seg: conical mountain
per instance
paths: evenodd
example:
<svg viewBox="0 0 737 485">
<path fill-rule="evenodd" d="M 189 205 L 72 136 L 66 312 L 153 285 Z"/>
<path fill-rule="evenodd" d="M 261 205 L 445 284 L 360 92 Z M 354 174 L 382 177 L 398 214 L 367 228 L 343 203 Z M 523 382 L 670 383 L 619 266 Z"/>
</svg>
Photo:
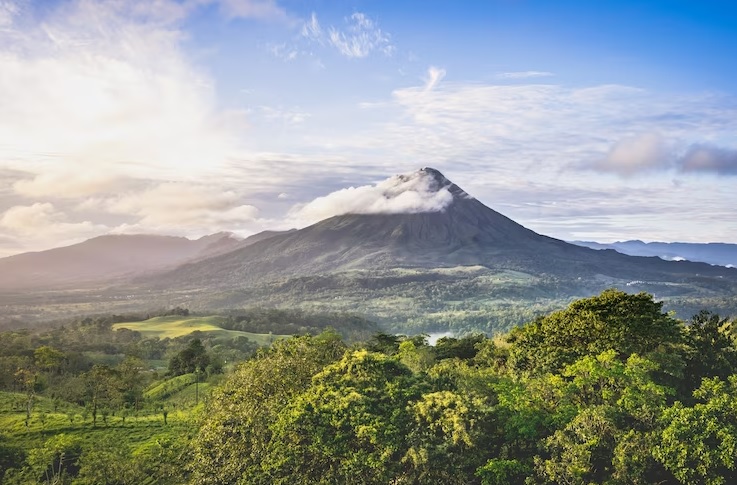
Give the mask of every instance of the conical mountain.
<svg viewBox="0 0 737 485">
<path fill-rule="evenodd" d="M 697 275 L 737 278 L 737 271 L 699 263 L 669 262 L 656 258 L 631 257 L 612 251 L 599 251 L 571 244 L 535 233 L 481 203 L 432 168 L 425 168 L 413 173 L 397 176 L 375 187 L 376 199 L 361 206 L 347 208 L 348 213 L 331 217 L 299 230 L 274 235 L 243 248 L 193 264 L 188 264 L 148 282 L 160 287 L 232 287 L 248 286 L 286 277 L 309 276 L 359 269 L 370 270 L 397 268 L 433 268 L 466 265 L 480 265 L 491 269 L 514 270 L 530 274 L 570 278 L 590 278 L 599 275 L 620 278 L 678 281 Z"/>
</svg>

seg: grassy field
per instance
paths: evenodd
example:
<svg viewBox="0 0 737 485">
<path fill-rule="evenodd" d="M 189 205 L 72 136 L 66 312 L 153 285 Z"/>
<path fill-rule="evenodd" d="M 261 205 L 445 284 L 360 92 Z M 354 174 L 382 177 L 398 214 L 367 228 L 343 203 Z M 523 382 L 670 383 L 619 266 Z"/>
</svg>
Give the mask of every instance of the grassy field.
<svg viewBox="0 0 737 485">
<path fill-rule="evenodd" d="M 242 336 L 261 345 L 270 345 L 274 339 L 285 337 L 278 335 L 261 334 L 222 329 L 219 325 L 223 323 L 224 317 L 216 316 L 207 316 L 203 317 L 195 316 L 166 316 L 153 318 L 139 322 L 126 322 L 113 325 L 114 330 L 124 328 L 140 332 L 144 338 L 175 338 L 187 335 L 196 331 L 204 332 L 218 337 L 231 338 Z"/>
<path fill-rule="evenodd" d="M 98 415 L 97 426 L 93 427 L 91 417 L 80 407 L 66 403 L 55 409 L 52 400 L 42 397 L 36 397 L 28 427 L 25 423 L 26 415 L 24 405 L 25 395 L 0 391 L 0 440 L 6 445 L 27 450 L 41 446 L 49 437 L 62 433 L 78 437 L 83 442 L 94 442 L 105 436 L 112 436 L 116 440 L 134 448 L 141 446 L 150 441 L 166 437 L 175 439 L 192 433 L 195 428 L 193 410 L 170 404 L 165 425 L 163 415 L 160 411 L 148 410 L 129 414 L 124 418 L 119 414 L 106 417 L 107 423 Z"/>
</svg>

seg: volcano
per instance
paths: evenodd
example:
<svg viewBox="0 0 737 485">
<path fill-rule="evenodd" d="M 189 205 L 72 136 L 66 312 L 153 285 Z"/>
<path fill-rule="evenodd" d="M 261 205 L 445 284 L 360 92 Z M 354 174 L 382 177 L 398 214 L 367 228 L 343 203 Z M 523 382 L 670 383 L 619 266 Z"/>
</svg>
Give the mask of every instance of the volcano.
<svg viewBox="0 0 737 485">
<path fill-rule="evenodd" d="M 433 168 L 395 176 L 375 185 L 339 191 L 301 207 L 299 215 L 309 215 L 319 221 L 300 230 L 262 232 L 240 241 L 222 233 L 195 241 L 139 236 L 97 238 L 72 247 L 15 256 L 0 261 L 5 278 L 0 278 L 0 306 L 6 309 L 0 320 L 78 315 L 81 307 L 96 312 L 135 312 L 150 308 L 180 306 L 203 312 L 258 306 L 357 313 L 398 332 L 445 331 L 504 331 L 543 312 L 565 306 L 571 299 L 590 296 L 610 287 L 652 293 L 683 319 L 717 304 L 720 313 L 737 314 L 737 269 L 684 261 L 668 261 L 655 257 L 628 256 L 611 249 L 594 250 L 535 233 L 483 204 Z"/>
<path fill-rule="evenodd" d="M 283 233 L 272 233 L 250 245 L 215 257 L 188 264 L 144 282 L 160 287 L 198 287 L 215 288 L 249 286 L 278 279 L 338 273 L 355 270 L 377 270 L 393 268 L 421 269 L 474 266 L 568 279 L 606 276 L 619 279 L 677 282 L 696 277 L 737 278 L 737 270 L 700 263 L 665 261 L 656 257 L 632 257 L 610 250 L 594 250 L 535 233 L 483 204 L 433 168 L 424 168 L 414 173 L 396 176 L 393 183 L 378 185 L 386 189 L 379 195 L 381 212 L 348 213 L 334 216 L 302 229 Z M 400 207 L 406 212 L 392 212 L 392 202 L 400 199 L 419 200 L 417 204 Z M 431 200 L 433 204 L 423 206 L 422 200 Z"/>
</svg>

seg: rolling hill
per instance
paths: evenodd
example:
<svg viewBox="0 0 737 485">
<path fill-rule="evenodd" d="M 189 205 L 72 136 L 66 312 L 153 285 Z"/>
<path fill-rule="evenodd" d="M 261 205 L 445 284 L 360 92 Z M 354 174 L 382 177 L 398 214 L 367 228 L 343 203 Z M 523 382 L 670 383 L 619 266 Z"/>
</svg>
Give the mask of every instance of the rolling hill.
<svg viewBox="0 0 737 485">
<path fill-rule="evenodd" d="M 110 283 L 119 279 L 174 267 L 185 262 L 205 258 L 231 250 L 242 242 L 229 233 L 218 233 L 195 240 L 179 237 L 151 235 L 104 235 L 74 245 L 38 252 L 25 253 L 0 259 L 0 289 L 74 288 L 95 283 Z"/>
</svg>

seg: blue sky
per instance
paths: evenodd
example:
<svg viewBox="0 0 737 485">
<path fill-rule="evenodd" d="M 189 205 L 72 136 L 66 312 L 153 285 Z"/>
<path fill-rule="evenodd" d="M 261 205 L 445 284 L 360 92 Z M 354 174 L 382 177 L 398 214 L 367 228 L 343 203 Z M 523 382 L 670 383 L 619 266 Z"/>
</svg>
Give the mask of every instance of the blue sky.
<svg viewBox="0 0 737 485">
<path fill-rule="evenodd" d="M 563 239 L 737 242 L 737 54 L 737 6 L 727 1 L 559 1 L 492 0 L 486 1 L 172 0 L 50 1 L 0 0 L 0 255 L 48 248 L 108 233 L 154 233 L 195 236 L 228 229 L 244 236 L 264 229 L 300 227 L 346 209 L 346 187 L 356 187 L 367 207 L 385 207 L 365 198 L 382 192 L 364 187 L 425 166 L 435 167 L 482 202 L 536 231 Z"/>
</svg>

